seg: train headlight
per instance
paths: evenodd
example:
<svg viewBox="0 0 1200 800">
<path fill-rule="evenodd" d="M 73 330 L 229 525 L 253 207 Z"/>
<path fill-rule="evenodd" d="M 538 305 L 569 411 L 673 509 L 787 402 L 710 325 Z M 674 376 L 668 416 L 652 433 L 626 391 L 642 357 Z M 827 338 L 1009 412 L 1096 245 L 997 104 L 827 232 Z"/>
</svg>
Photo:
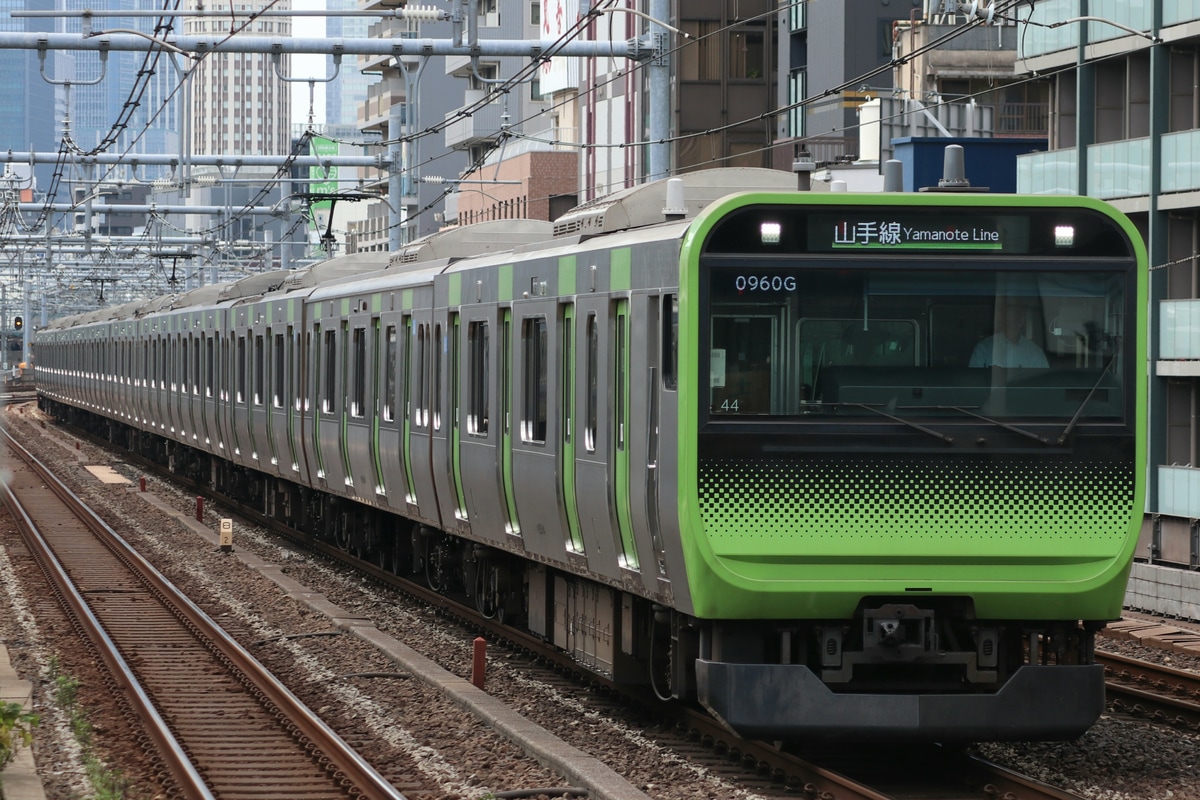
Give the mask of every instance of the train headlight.
<svg viewBox="0 0 1200 800">
<path fill-rule="evenodd" d="M 762 243 L 767 244 L 778 244 L 781 240 L 781 224 L 776 222 L 763 222 L 760 226 L 760 234 Z"/>
<path fill-rule="evenodd" d="M 1075 233 L 1074 226 L 1068 225 L 1057 225 L 1055 228 L 1055 244 L 1059 247 L 1070 247 L 1074 245 Z"/>
</svg>

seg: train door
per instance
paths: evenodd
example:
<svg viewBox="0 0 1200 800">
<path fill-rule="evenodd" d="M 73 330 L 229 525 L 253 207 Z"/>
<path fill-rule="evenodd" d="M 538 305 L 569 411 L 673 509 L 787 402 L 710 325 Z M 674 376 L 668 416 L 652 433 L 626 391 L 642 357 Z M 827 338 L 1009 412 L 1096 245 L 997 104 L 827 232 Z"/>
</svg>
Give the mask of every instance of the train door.
<svg viewBox="0 0 1200 800">
<path fill-rule="evenodd" d="M 409 344 L 411 348 L 409 378 L 407 382 L 409 404 L 406 463 L 411 471 L 410 493 L 418 517 L 442 527 L 439 511 L 440 506 L 433 471 L 433 430 L 435 422 L 434 364 L 437 345 L 431 311 L 416 311 L 411 318 L 412 333 Z"/>
<path fill-rule="evenodd" d="M 612 466 L 610 476 L 611 498 L 615 511 L 618 539 L 618 565 L 629 570 L 640 570 L 640 564 L 633 527 L 630 492 L 632 433 L 630 413 L 631 409 L 631 328 L 628 299 L 622 298 L 615 301 L 613 320 L 613 359 L 611 363 L 613 395 Z"/>
<path fill-rule="evenodd" d="M 508 535 L 506 500 L 500 446 L 502 425 L 498 410 L 500 406 L 497 385 L 500 375 L 498 367 L 500 330 L 494 307 L 481 307 L 476 305 L 463 308 L 463 324 L 465 340 L 463 347 L 462 370 L 461 429 L 459 466 L 467 507 L 472 515 L 472 534 L 502 544 Z"/>
<path fill-rule="evenodd" d="M 317 375 L 318 401 L 314 414 L 319 461 L 322 475 L 331 491 L 341 494 L 346 492 L 348 474 L 345 469 L 343 437 L 347 399 L 345 395 L 349 330 L 348 319 L 335 317 L 331 307 L 327 323 L 321 330 L 320 343 L 320 368 Z"/>
<path fill-rule="evenodd" d="M 302 439 L 299 426 L 303 411 L 303 402 L 306 395 L 299 365 L 303 362 L 299 360 L 300 340 L 293 325 L 288 325 L 284 345 L 284 357 L 287 371 L 285 379 L 284 398 L 286 405 L 286 450 L 290 458 L 290 469 L 292 474 L 301 473 L 302 469 L 300 456 Z"/>
<path fill-rule="evenodd" d="M 265 330 L 251 327 L 248 332 L 249 364 L 249 375 L 247 381 L 248 396 L 247 401 L 247 424 L 248 462 L 251 466 L 261 469 L 268 452 L 266 425 L 267 415 L 264 378 L 266 353 Z"/>
<path fill-rule="evenodd" d="M 310 423 L 309 435 L 311 439 L 309 443 L 313 461 L 309 469 L 315 483 L 325 484 L 327 480 L 326 457 L 322 445 L 323 439 L 321 435 L 324 372 L 328 369 L 332 370 L 332 365 L 327 363 L 328 348 L 325 343 L 326 333 L 333 344 L 333 330 L 326 331 L 318 319 L 313 324 L 309 341 L 309 352 L 312 371 L 306 384 L 312 401 L 308 419 Z"/>
<path fill-rule="evenodd" d="M 578 355 L 576 343 L 576 325 L 575 308 L 573 304 L 567 304 L 562 307 L 562 334 L 560 384 L 561 403 L 560 456 L 562 465 L 560 490 L 567 523 L 567 550 L 581 555 L 586 552 L 580 528 L 578 500 L 576 489 L 576 409 L 579 395 L 578 386 Z"/>
<path fill-rule="evenodd" d="M 513 486 L 520 501 L 517 508 L 525 551 L 561 560 L 566 546 L 561 535 L 564 525 L 560 501 L 558 466 L 558 421 L 550 413 L 560 405 L 557 399 L 559 360 L 552 357 L 558 350 L 558 311 L 556 298 L 521 302 L 516 308 L 515 387 L 514 409 L 517 420 L 512 448 L 512 466 Z"/>
<path fill-rule="evenodd" d="M 202 399 L 205 424 L 205 442 L 207 450 L 215 450 L 217 445 L 221 441 L 220 426 L 220 410 L 216 400 L 216 389 L 215 338 L 211 323 L 203 336 L 203 367 L 202 383 L 203 395 Z"/>
<path fill-rule="evenodd" d="M 443 529 L 460 532 L 469 530 L 469 524 L 457 507 L 457 494 L 453 472 L 455 466 L 451 452 L 453 401 L 451 394 L 451 362 L 450 349 L 452 322 L 450 315 L 435 311 L 432 321 L 429 384 L 430 396 L 429 464 Z"/>
<path fill-rule="evenodd" d="M 247 423 L 249 416 L 248 408 L 249 392 L 247 381 L 249 356 L 249 346 L 247 334 L 239 331 L 234 344 L 234 351 L 232 360 L 234 401 L 231 405 L 233 438 L 233 453 L 238 463 L 246 463 L 250 450 Z"/>
<path fill-rule="evenodd" d="M 269 331 L 269 367 L 270 377 L 268 423 L 268 434 L 271 444 L 271 460 L 276 474 L 288 477 L 293 473 L 294 459 L 290 451 L 291 406 L 289 399 L 290 365 L 288 343 L 292 335 L 292 326 L 287 325 L 286 333 L 275 327 Z"/>
<path fill-rule="evenodd" d="M 187 337 L 179 333 L 175 333 L 170 350 L 174 370 L 171 379 L 175 426 L 174 430 L 175 438 L 181 441 L 187 441 L 188 430 L 187 399 Z"/>
<path fill-rule="evenodd" d="M 200 446 L 206 450 L 211 439 L 208 430 L 208 400 L 205 390 L 205 345 L 207 337 L 202 327 L 194 334 L 193 353 L 193 375 L 194 381 L 193 412 L 196 420 L 197 438 Z"/>
<path fill-rule="evenodd" d="M 610 309 L 607 295 L 580 296 L 574 311 L 579 333 L 576 346 L 577 356 L 575 427 L 575 496 L 583 548 L 590 571 L 613 578 L 620 577 L 610 501 L 609 446 L 612 423 L 608 407 L 612 370 L 607 367 L 611 356 L 611 337 L 607 334 L 610 323 Z M 605 487 L 605 491 L 597 491 L 597 487 Z"/>
<path fill-rule="evenodd" d="M 510 307 L 503 312 L 500 342 L 501 346 L 499 379 L 500 383 L 498 421 L 501 426 L 501 455 L 500 462 L 504 501 L 503 506 L 506 532 L 512 535 L 520 535 L 521 531 L 517 508 L 513 477 L 513 414 L 512 410 L 513 386 L 513 348 L 514 344 L 513 313 Z"/>
<path fill-rule="evenodd" d="M 386 315 L 380 320 L 381 332 L 374 372 L 383 379 L 378 392 L 377 430 L 379 482 L 386 505 L 395 510 L 405 513 L 408 484 L 403 451 L 403 433 L 405 422 L 403 402 L 404 354 L 402 350 L 402 320 L 394 315 Z"/>
<path fill-rule="evenodd" d="M 379 483 L 376 464 L 376 449 L 374 433 L 375 417 L 374 409 L 368 398 L 374 398 L 374 388 L 368 370 L 379 318 L 355 313 L 346 325 L 347 337 L 343 347 L 346 363 L 344 372 L 347 382 L 343 393 L 346 405 L 341 416 L 344 428 L 340 443 L 343 467 L 346 472 L 346 489 L 362 499 L 373 500 Z"/>
<path fill-rule="evenodd" d="M 453 483 L 454 517 L 461 522 L 470 522 L 463 482 L 461 457 L 462 435 L 461 414 L 462 410 L 461 393 L 461 353 L 462 341 L 461 318 L 459 312 L 450 312 L 448 319 L 449 346 L 446 355 L 448 362 L 448 377 L 449 439 L 450 476 Z"/>
<path fill-rule="evenodd" d="M 227 406 L 228 397 L 227 360 L 228 347 L 227 343 L 225 319 L 226 315 L 224 311 L 218 311 L 215 317 L 210 345 L 209 368 L 211 375 L 214 428 L 215 440 L 212 450 L 222 456 L 227 456 L 228 428 L 229 424 Z"/>
<path fill-rule="evenodd" d="M 658 581 L 666 576 L 666 560 L 661 532 L 659 493 L 661 390 L 664 365 L 662 355 L 662 297 L 655 295 L 635 295 L 629 302 L 628 332 L 625 359 L 628 365 L 629 384 L 624 436 L 628 475 L 627 485 L 631 527 L 646 588 L 653 592 L 659 588 Z"/>
</svg>

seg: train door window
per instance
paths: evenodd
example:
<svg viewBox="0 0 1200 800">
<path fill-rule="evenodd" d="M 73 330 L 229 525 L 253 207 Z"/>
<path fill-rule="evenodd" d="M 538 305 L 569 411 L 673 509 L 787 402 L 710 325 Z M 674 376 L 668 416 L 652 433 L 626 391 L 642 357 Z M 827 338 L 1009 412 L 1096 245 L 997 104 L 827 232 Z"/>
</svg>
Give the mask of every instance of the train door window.
<svg viewBox="0 0 1200 800">
<path fill-rule="evenodd" d="M 181 394 L 187 394 L 188 390 L 188 381 L 190 377 L 189 364 L 189 356 L 190 344 L 188 340 L 181 336 L 179 345 L 180 355 L 180 371 L 179 390 Z"/>
<path fill-rule="evenodd" d="M 323 391 L 320 399 L 322 411 L 326 413 L 334 413 L 337 407 L 335 402 L 337 386 L 336 376 L 337 354 L 337 330 L 326 330 L 324 336 L 323 381 Z"/>
<path fill-rule="evenodd" d="M 263 335 L 259 334 L 254 337 L 253 368 L 253 405 L 258 406 L 264 406 L 265 343 Z"/>
<path fill-rule="evenodd" d="M 397 341 L 396 328 L 393 324 L 385 328 L 384 377 L 384 392 L 382 413 L 384 421 L 392 422 L 395 418 L 396 387 L 397 367 L 396 363 L 397 351 Z"/>
<path fill-rule="evenodd" d="M 239 403 L 246 403 L 246 363 L 247 359 L 246 346 L 246 336 L 238 336 L 237 341 L 237 346 L 235 370 L 235 400 Z"/>
<path fill-rule="evenodd" d="M 314 347 L 314 342 L 319 344 L 319 325 L 314 325 L 312 332 L 306 332 L 303 352 L 311 354 L 312 362 L 312 377 L 304 376 L 299 384 L 302 397 L 298 397 L 298 403 L 302 404 L 302 409 L 298 407 L 298 410 L 309 411 L 311 406 L 311 397 L 315 390 L 315 382 L 320 369 L 320 357 L 319 348 Z"/>
<path fill-rule="evenodd" d="M 214 397 L 215 387 L 215 341 L 213 337 L 205 337 L 205 396 L 209 398 Z"/>
<path fill-rule="evenodd" d="M 201 352 L 201 336 L 197 335 L 193 337 L 192 345 L 193 355 L 192 392 L 193 396 L 200 396 L 201 387 L 201 375 L 202 371 Z"/>
<path fill-rule="evenodd" d="M 273 338 L 273 368 L 272 407 L 278 409 L 284 408 L 284 398 L 286 391 L 286 370 L 287 362 L 285 348 L 285 335 L 276 333 Z"/>
<path fill-rule="evenodd" d="M 427 427 L 430 421 L 429 412 L 429 380 L 430 356 L 429 325 L 419 324 L 417 328 L 417 355 L 415 367 L 416 393 L 415 399 L 416 413 L 415 424 L 421 427 Z"/>
<path fill-rule="evenodd" d="M 662 331 L 661 342 L 663 347 L 662 358 L 663 387 L 668 390 L 677 390 L 677 369 L 679 334 L 678 313 L 678 296 L 674 294 L 663 295 L 662 302 Z"/>
<path fill-rule="evenodd" d="M 512 385 L 511 381 L 512 339 L 511 311 L 505 313 L 502 323 L 502 330 L 500 360 L 500 394 L 502 435 L 507 439 L 511 434 L 511 419 Z M 515 515 L 510 514 L 510 518 L 515 519 Z"/>
<path fill-rule="evenodd" d="M 613 385 L 615 389 L 615 423 L 616 446 L 618 451 L 624 450 L 627 407 L 626 397 L 627 391 L 627 377 L 626 370 L 628 313 L 624 308 L 619 308 L 616 314 L 615 349 L 613 364 L 614 373 L 613 378 Z"/>
<path fill-rule="evenodd" d="M 440 324 L 434 327 L 433 338 L 431 342 L 434 373 L 432 381 L 432 387 L 433 397 L 431 410 L 433 415 L 433 430 L 441 430 L 442 391 L 443 349 L 441 345 L 442 337 L 442 329 Z"/>
<path fill-rule="evenodd" d="M 522 440 L 533 443 L 545 443 L 547 428 L 548 329 L 545 317 L 525 319 L 522 324 L 523 373 Z"/>
<path fill-rule="evenodd" d="M 150 385 L 153 389 L 159 387 L 160 374 L 159 371 L 160 367 L 159 356 L 159 340 L 153 339 L 150 343 L 149 365 L 150 377 Z"/>
<path fill-rule="evenodd" d="M 468 433 L 480 436 L 488 436 L 490 414 L 489 403 L 489 363 L 490 353 L 489 330 L 487 321 L 474 321 L 468 325 L 468 372 L 467 423 Z"/>
<path fill-rule="evenodd" d="M 586 399 L 584 433 L 585 449 L 592 454 L 596 451 L 597 432 L 599 411 L 598 383 L 599 377 L 599 328 L 597 316 L 594 312 L 588 315 L 585 328 L 586 366 Z"/>
<path fill-rule="evenodd" d="M 365 416 L 366 378 L 366 329 L 362 327 L 355 327 L 352 334 L 352 381 L 350 397 L 351 405 L 350 412 L 352 417 L 361 418 Z"/>
<path fill-rule="evenodd" d="M 159 374 L 159 388 L 165 391 L 168 387 L 168 382 L 170 371 L 170 344 L 169 339 L 161 339 Z"/>
<path fill-rule="evenodd" d="M 461 406 L 461 382 L 460 375 L 461 357 L 460 353 L 461 339 L 461 320 L 458 313 L 451 313 L 448 329 L 451 340 L 449 348 L 449 379 L 450 383 L 449 392 L 451 407 L 450 425 L 451 429 L 458 429 L 461 425 L 459 414 Z"/>
</svg>

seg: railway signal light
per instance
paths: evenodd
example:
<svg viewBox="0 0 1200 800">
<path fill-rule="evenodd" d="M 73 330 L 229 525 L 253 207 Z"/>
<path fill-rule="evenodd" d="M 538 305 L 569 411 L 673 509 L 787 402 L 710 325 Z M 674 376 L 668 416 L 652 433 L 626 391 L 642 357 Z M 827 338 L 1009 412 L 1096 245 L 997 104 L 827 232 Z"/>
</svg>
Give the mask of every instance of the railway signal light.
<svg viewBox="0 0 1200 800">
<path fill-rule="evenodd" d="M 14 325 L 14 329 L 19 331 L 23 329 L 23 317 L 18 315 L 14 317 L 13 323 Z"/>
</svg>

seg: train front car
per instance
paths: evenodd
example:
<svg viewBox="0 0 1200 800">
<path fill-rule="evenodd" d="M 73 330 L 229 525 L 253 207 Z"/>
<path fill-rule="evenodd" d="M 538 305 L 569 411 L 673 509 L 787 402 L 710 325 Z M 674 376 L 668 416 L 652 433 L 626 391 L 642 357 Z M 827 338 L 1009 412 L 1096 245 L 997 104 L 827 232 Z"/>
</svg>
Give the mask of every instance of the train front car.
<svg viewBox="0 0 1200 800">
<path fill-rule="evenodd" d="M 1059 739 L 1080 735 L 1104 708 L 1103 672 L 1093 659 L 1094 632 L 1119 616 L 1143 510 L 1145 457 L 1146 255 L 1129 220 L 1102 203 L 1086 199 L 930 193 L 914 195 L 738 195 L 711 206 L 694 221 L 681 254 L 681 377 L 681 402 L 680 519 L 692 602 L 699 631 L 696 688 L 700 701 L 741 734 L 777 740 L 818 736 L 912 736 L 944 740 Z"/>
</svg>

